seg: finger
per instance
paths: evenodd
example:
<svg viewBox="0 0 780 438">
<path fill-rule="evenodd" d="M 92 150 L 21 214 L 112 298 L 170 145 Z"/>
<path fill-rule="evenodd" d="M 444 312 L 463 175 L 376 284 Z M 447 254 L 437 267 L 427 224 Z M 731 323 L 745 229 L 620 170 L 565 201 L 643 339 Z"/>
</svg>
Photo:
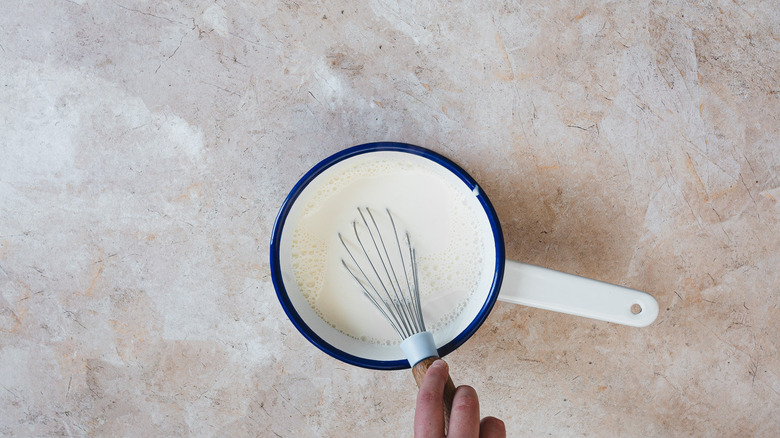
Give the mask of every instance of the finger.
<svg viewBox="0 0 780 438">
<path fill-rule="evenodd" d="M 453 401 L 452 410 L 450 418 L 448 438 L 475 438 L 479 436 L 480 425 L 479 412 L 479 402 L 477 394 L 475 390 L 469 386 L 464 385 L 457 388 Z"/>
<path fill-rule="evenodd" d="M 479 438 L 506 438 L 506 432 L 505 425 L 503 421 L 497 418 L 493 417 L 486 417 L 481 420 L 480 427 Z"/>
<path fill-rule="evenodd" d="M 436 360 L 428 369 L 424 377 L 417 396 L 414 425 L 415 438 L 442 438 L 444 434 L 443 393 L 448 376 L 448 365 L 442 360 Z"/>
</svg>

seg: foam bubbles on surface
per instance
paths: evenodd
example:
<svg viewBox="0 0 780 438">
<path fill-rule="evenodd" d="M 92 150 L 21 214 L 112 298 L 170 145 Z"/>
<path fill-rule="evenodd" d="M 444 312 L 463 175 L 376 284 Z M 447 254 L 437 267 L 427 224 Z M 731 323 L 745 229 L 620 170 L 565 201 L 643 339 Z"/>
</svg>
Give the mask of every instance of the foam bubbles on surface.
<svg viewBox="0 0 780 438">
<path fill-rule="evenodd" d="M 292 245 L 293 245 L 292 258 L 293 273 L 298 287 L 307 301 L 316 310 L 314 304 L 323 285 L 324 281 L 324 271 L 327 254 L 327 244 L 321 240 L 309 233 L 300 229 L 296 229 L 293 234 Z"/>
</svg>

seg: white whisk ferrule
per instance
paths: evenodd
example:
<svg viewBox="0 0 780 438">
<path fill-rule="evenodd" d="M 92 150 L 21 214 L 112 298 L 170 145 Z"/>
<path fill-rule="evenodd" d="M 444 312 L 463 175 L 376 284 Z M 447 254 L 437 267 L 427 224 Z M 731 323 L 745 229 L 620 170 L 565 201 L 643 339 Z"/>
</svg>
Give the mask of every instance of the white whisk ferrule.
<svg viewBox="0 0 780 438">
<path fill-rule="evenodd" d="M 433 335 L 429 332 L 425 331 L 412 335 L 401 342 L 400 346 L 406 357 L 411 367 L 413 367 L 419 362 L 430 357 L 438 357 L 438 353 L 434 342 Z"/>
</svg>

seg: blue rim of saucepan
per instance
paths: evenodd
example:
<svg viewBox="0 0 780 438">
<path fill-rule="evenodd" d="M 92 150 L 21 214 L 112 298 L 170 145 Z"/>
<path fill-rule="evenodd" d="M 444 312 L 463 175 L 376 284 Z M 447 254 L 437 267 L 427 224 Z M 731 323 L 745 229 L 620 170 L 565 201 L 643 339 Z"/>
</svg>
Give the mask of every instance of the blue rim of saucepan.
<svg viewBox="0 0 780 438">
<path fill-rule="evenodd" d="M 495 304 L 503 277 L 505 261 L 505 251 L 502 230 L 496 213 L 488 198 L 469 174 L 456 164 L 447 158 L 427 149 L 409 144 L 393 142 L 376 142 L 355 146 L 336 153 L 318 163 L 297 182 L 283 203 L 275 221 L 271 238 L 270 251 L 270 259 L 272 279 L 278 298 L 289 319 L 303 336 L 322 351 L 337 359 L 350 364 L 370 369 L 393 370 L 409 368 L 407 360 L 382 361 L 363 358 L 349 354 L 333 346 L 320 337 L 308 326 L 297 312 L 287 294 L 282 277 L 279 252 L 282 231 L 291 208 L 298 197 L 309 183 L 320 174 L 333 165 L 344 160 L 361 154 L 380 151 L 393 151 L 414 154 L 428 159 L 446 168 L 462 180 L 476 195 L 489 220 L 495 243 L 496 262 L 490 292 L 482 307 L 474 320 L 459 334 L 449 342 L 438 349 L 439 355 L 443 357 L 455 350 L 473 335 L 485 320 Z"/>
</svg>

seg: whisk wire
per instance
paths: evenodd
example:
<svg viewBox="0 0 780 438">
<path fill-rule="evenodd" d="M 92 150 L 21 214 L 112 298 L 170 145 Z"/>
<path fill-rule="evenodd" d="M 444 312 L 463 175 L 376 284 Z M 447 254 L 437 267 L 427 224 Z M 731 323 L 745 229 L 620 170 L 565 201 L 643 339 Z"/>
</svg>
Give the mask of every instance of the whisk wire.
<svg viewBox="0 0 780 438">
<path fill-rule="evenodd" d="M 393 231 L 404 275 L 409 296 L 405 299 L 410 317 L 411 322 L 414 327 L 416 333 L 426 330 L 422 316 L 419 294 L 419 290 L 417 278 L 417 268 L 415 254 L 414 250 L 411 244 L 411 239 L 408 232 L 405 233 L 407 247 L 409 251 L 409 264 L 412 272 L 413 286 L 410 282 L 402 249 L 396 225 L 390 210 L 386 209 Z"/>
<path fill-rule="evenodd" d="M 366 217 L 362 208 L 358 208 L 363 227 L 370 238 L 371 244 L 367 245 L 358 228 L 358 221 L 353 221 L 353 231 L 362 255 L 361 260 L 365 259 L 363 263 L 358 262 L 357 258 L 341 234 L 337 234 L 355 267 L 351 266 L 342 258 L 342 264 L 361 287 L 364 294 L 388 321 L 399 336 L 404 339 L 425 330 L 420 301 L 417 270 L 416 254 L 411 244 L 409 233 L 405 233 L 405 243 L 408 248 L 408 261 L 406 260 L 395 222 L 390 211 L 386 210 L 392 229 L 392 236 L 396 242 L 400 263 L 395 263 L 389 252 L 379 224 L 370 209 L 365 208 Z M 406 283 L 404 287 L 399 279 L 398 269 L 404 272 L 400 277 Z"/>
<path fill-rule="evenodd" d="M 363 289 L 364 293 L 381 312 L 390 323 L 399 335 L 403 337 L 405 332 L 403 324 L 399 318 L 396 306 L 392 299 L 388 300 L 383 298 L 374 284 L 361 266 L 357 261 L 339 232 L 339 237 L 353 262 L 360 272 L 363 279 L 368 285 L 370 289 L 366 286 L 342 259 L 344 265 Z M 353 228 L 357 241 L 371 268 L 374 273 L 374 277 L 388 297 L 390 297 L 388 290 L 378 273 L 377 268 L 371 260 L 357 230 L 357 224 L 353 221 Z"/>
<path fill-rule="evenodd" d="M 399 252 L 400 265 L 406 282 L 408 295 L 405 295 L 401 282 L 399 281 L 392 263 L 390 263 L 395 279 L 395 284 L 401 294 L 405 311 L 403 314 L 408 325 L 413 329 L 409 334 L 414 334 L 425 330 L 419 303 L 419 289 L 415 281 L 413 288 L 410 283 L 403 252 L 394 219 L 389 209 L 385 209 L 387 214 L 393 231 L 393 235 Z M 406 242 L 410 251 L 409 264 L 412 270 L 417 269 L 410 237 L 407 231 L 406 236 Z M 380 233 L 378 233 L 387 257 L 390 260 L 389 254 Z M 368 208 L 367 210 L 370 216 L 373 216 Z M 417 291 L 416 295 L 414 291 Z"/>
<path fill-rule="evenodd" d="M 416 321 L 418 321 L 420 326 L 420 331 L 427 331 L 424 323 L 424 319 L 422 316 L 421 302 L 419 292 L 419 284 L 418 279 L 417 264 L 415 255 L 416 253 L 411 244 L 411 240 L 408 232 L 407 231 L 406 236 L 410 254 L 410 261 L 414 285 L 413 294 L 414 295 L 413 302 L 416 303 L 417 316 Z"/>
<path fill-rule="evenodd" d="M 364 294 L 381 313 L 387 320 L 399 336 L 403 337 L 403 334 L 397 329 L 398 322 L 393 320 L 382 307 L 374 296 L 373 297 L 365 285 L 346 263 L 342 258 L 342 264 L 361 287 Z M 365 280 L 373 290 L 376 290 L 360 267 L 355 263 Z M 346 245 L 340 233 L 339 232 L 339 238 L 346 249 Z M 354 263 L 354 258 L 349 250 L 347 250 Z M 395 316 L 390 309 L 387 309 L 394 318 Z M 384 301 L 380 299 L 381 302 L 386 305 Z"/>
<path fill-rule="evenodd" d="M 407 291 L 410 293 L 408 297 L 404 296 L 404 302 L 411 322 L 416 332 L 419 332 L 420 327 L 417 323 L 417 316 L 413 305 L 414 295 L 410 284 L 405 262 L 403 252 L 395 223 L 389 209 L 386 209 L 392 228 L 395 239 L 396 245 L 401 263 L 402 270 L 406 281 Z M 403 288 L 396 278 L 400 290 L 403 297 L 404 294 Z M 410 241 L 408 238 L 407 242 L 410 246 Z"/>
<path fill-rule="evenodd" d="M 380 262 L 374 263 L 374 259 L 369 254 L 358 231 L 357 222 L 353 222 L 353 230 L 359 246 L 373 273 L 374 279 L 381 287 L 377 288 L 371 280 L 369 276 L 357 261 L 339 233 L 342 243 L 349 254 L 366 283 L 370 286 L 370 289 L 366 288 L 364 284 L 360 282 L 356 275 L 350 270 L 353 277 L 360 283 L 364 290 L 364 294 L 366 294 L 375 306 L 381 311 L 391 324 L 396 331 L 402 337 L 406 336 L 410 329 L 403 317 L 402 313 L 399 307 L 399 299 L 393 299 L 387 285 L 380 274 L 377 265 L 380 264 L 385 265 L 385 261 L 381 257 L 378 247 L 365 218 L 361 215 L 364 220 L 363 224 L 368 230 L 376 251 L 380 258 Z M 380 288 L 384 293 L 384 298 L 379 291 Z M 344 265 L 349 271 L 349 266 Z"/>
<path fill-rule="evenodd" d="M 378 225 L 370 209 L 366 208 L 368 214 L 374 227 L 376 234 L 376 238 L 364 215 L 362 210 L 358 207 L 358 211 L 368 231 L 378 257 L 381 263 L 387 278 L 388 284 L 392 290 L 395 297 L 393 300 L 388 291 L 388 297 L 396 310 L 406 332 L 409 333 L 413 330 L 403 297 L 399 282 Z M 367 260 L 373 265 L 372 258 L 366 253 Z M 383 251 L 379 250 L 379 244 L 381 244 Z M 355 230 L 358 240 L 357 230 Z"/>
</svg>

